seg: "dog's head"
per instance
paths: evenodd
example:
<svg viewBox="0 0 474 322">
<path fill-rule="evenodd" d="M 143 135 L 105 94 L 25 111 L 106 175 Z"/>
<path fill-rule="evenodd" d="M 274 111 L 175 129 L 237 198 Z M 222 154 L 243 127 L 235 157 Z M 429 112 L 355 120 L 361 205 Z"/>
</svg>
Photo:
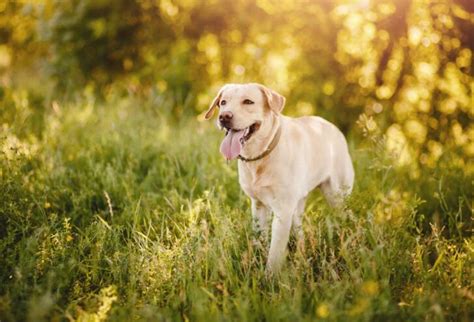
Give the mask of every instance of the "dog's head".
<svg viewBox="0 0 474 322">
<path fill-rule="evenodd" d="M 218 107 L 219 113 L 217 124 L 219 127 L 226 130 L 226 136 L 221 145 L 221 151 L 227 159 L 234 159 L 239 155 L 243 145 L 248 144 L 263 126 L 271 119 L 272 113 L 279 114 L 283 109 L 285 102 L 285 98 L 274 91 L 262 85 L 253 83 L 247 84 L 228 84 L 222 87 L 214 99 L 205 115 L 205 119 L 210 119 Z"/>
</svg>

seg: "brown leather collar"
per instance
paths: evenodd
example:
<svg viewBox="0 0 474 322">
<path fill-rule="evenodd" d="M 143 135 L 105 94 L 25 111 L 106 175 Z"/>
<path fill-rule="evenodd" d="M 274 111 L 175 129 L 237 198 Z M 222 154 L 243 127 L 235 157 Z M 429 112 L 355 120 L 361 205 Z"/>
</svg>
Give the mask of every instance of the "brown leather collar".
<svg viewBox="0 0 474 322">
<path fill-rule="evenodd" d="M 259 160 L 271 153 L 278 143 L 281 135 L 281 125 L 279 125 L 278 129 L 272 140 L 266 150 L 255 158 L 246 158 L 240 155 L 238 157 L 239 160 L 246 162 L 250 162 Z"/>
</svg>

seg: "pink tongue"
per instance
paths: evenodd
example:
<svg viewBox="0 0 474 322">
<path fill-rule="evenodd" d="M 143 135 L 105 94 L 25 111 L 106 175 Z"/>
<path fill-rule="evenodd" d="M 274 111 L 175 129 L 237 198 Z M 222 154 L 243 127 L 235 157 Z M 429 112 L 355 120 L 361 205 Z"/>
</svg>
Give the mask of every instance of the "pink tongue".
<svg viewBox="0 0 474 322">
<path fill-rule="evenodd" d="M 220 152 L 229 160 L 235 159 L 240 153 L 242 147 L 240 141 L 244 134 L 244 130 L 237 131 L 231 130 L 230 130 L 222 142 L 220 148 Z"/>
</svg>

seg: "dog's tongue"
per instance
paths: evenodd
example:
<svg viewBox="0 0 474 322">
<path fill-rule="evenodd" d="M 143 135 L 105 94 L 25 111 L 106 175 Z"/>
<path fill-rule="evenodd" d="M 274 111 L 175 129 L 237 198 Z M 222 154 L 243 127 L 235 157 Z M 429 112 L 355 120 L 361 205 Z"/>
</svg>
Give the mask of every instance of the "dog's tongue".
<svg viewBox="0 0 474 322">
<path fill-rule="evenodd" d="M 242 146 L 240 141 L 243 136 L 245 131 L 243 130 L 238 131 L 230 130 L 222 142 L 220 148 L 220 152 L 225 156 L 227 160 L 231 160 L 236 158 L 240 153 Z"/>
</svg>

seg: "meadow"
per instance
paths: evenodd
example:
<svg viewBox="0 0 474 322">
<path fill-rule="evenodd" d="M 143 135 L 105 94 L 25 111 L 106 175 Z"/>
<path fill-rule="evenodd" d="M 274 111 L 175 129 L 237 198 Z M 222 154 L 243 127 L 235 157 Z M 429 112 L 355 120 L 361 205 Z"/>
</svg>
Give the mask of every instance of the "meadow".
<svg viewBox="0 0 474 322">
<path fill-rule="evenodd" d="M 472 210 L 474 195 L 474 0 L 81 0 L 0 0 L 0 322 L 11 321 L 400 321 L 439 321 L 472 322 L 474 318 L 474 248 Z M 259 82 L 287 97 L 284 114 L 291 116 L 318 115 L 337 125 L 347 138 L 356 173 L 355 186 L 344 211 L 331 209 L 318 190 L 309 196 L 304 218 L 305 250 L 290 242 L 287 260 L 280 275 L 270 278 L 265 275 L 266 247 L 254 245 L 249 200 L 239 188 L 236 162 L 226 163 L 218 149 L 223 136 L 213 122 L 204 121 L 203 114 L 223 83 Z"/>
<path fill-rule="evenodd" d="M 331 210 L 319 192 L 314 192 L 307 205 L 304 221 L 306 250 L 298 253 L 292 244 L 282 275 L 269 280 L 264 273 L 266 251 L 253 246 L 249 200 L 238 188 L 236 163 L 226 163 L 217 150 L 222 136 L 213 122 L 204 122 L 198 117 L 173 118 L 167 101 L 155 96 L 145 100 L 132 96 L 110 96 L 102 101 L 84 93 L 73 100 L 44 102 L 25 91 L 2 92 L 4 105 L 0 146 L 0 321 L 7 321 L 289 321 L 471 321 L 474 315 L 472 213 L 472 173 L 445 153 L 434 168 L 421 169 L 415 178 L 408 168 L 396 166 L 396 156 L 386 152 L 383 135 L 373 131 L 373 120 L 362 119 L 347 135 L 356 170 L 355 190 L 347 203 L 352 213 Z"/>
</svg>

